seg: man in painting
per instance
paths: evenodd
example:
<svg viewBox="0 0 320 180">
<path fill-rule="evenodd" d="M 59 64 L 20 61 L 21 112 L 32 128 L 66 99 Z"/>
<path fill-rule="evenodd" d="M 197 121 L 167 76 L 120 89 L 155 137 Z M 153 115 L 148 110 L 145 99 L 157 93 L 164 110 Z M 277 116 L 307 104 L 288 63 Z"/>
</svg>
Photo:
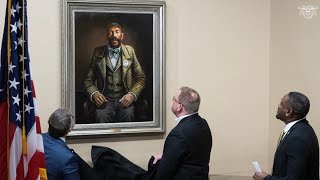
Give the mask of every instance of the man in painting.
<svg viewBox="0 0 320 180">
<path fill-rule="evenodd" d="M 145 75 L 137 58 L 134 50 L 131 46 L 122 44 L 121 42 L 124 38 L 124 34 L 122 31 L 122 27 L 117 23 L 112 23 L 107 26 L 107 45 L 95 48 L 90 63 L 88 72 L 84 80 L 84 85 L 89 96 L 92 102 L 98 107 L 95 112 L 96 122 L 104 123 L 125 122 L 130 122 L 134 121 L 134 102 L 136 101 L 145 85 Z"/>
</svg>

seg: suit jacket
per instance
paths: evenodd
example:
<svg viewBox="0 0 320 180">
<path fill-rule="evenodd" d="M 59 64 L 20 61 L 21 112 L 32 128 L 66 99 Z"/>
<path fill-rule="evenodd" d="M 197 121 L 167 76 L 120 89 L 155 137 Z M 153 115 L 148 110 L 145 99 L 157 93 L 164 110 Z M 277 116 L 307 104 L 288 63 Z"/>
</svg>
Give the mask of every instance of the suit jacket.
<svg viewBox="0 0 320 180">
<path fill-rule="evenodd" d="M 79 169 L 78 161 L 78 157 L 72 153 L 72 151 L 67 147 L 65 142 L 59 138 L 55 138 L 49 135 L 49 133 L 44 133 L 43 136 L 44 147 L 46 164 L 48 179 L 51 180 L 80 180 Z"/>
<path fill-rule="evenodd" d="M 91 152 L 92 162 L 93 162 L 95 171 L 105 180 L 142 180 L 142 178 L 146 172 L 145 170 L 133 163 L 116 151 L 108 147 L 92 146 Z"/>
<path fill-rule="evenodd" d="M 171 130 L 165 142 L 162 159 L 160 160 L 154 180 L 208 180 L 209 165 L 211 149 L 212 145 L 212 137 L 210 129 L 205 119 L 202 119 L 198 114 L 194 114 L 183 119 L 179 122 L 175 128 Z"/>
<path fill-rule="evenodd" d="M 273 170 L 272 176 L 267 176 L 264 180 L 319 180 L 319 147 L 317 137 L 312 127 L 311 127 L 306 119 L 305 119 L 298 122 L 293 126 L 291 128 L 284 138 L 280 143 L 275 153 L 274 159 Z"/>
<path fill-rule="evenodd" d="M 159 163 L 159 161 L 155 164 L 153 164 L 154 158 L 153 156 L 149 159 L 148 170 L 146 171 L 129 160 L 116 151 L 110 148 L 106 147 L 96 146 L 92 146 L 91 153 L 92 161 L 94 165 L 94 170 L 105 180 L 152 180 L 155 175 L 157 171 L 157 167 Z M 93 179 L 100 179 L 98 178 L 90 178 Z"/>
<path fill-rule="evenodd" d="M 117 68 L 121 68 L 122 72 L 122 80 L 127 92 L 133 92 L 138 97 L 144 87 L 145 81 L 145 75 L 142 69 L 140 64 L 137 59 L 133 48 L 130 46 L 121 44 L 121 55 L 118 60 L 122 62 L 116 64 L 122 67 L 115 67 Z M 87 75 L 84 80 L 84 85 L 89 95 L 96 91 L 99 91 L 103 93 L 105 87 L 106 79 L 106 74 L 107 68 L 113 69 L 110 61 L 107 61 L 108 50 L 107 46 L 102 46 L 96 48 L 93 53 L 93 54 Z"/>
</svg>

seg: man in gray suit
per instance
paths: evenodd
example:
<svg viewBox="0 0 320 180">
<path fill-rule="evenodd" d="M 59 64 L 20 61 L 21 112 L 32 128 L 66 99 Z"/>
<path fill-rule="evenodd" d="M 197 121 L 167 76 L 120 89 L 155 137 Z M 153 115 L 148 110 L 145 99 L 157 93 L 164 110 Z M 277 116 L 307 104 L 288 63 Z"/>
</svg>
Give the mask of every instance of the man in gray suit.
<svg viewBox="0 0 320 180">
<path fill-rule="evenodd" d="M 134 121 L 134 108 L 133 103 L 136 101 L 145 85 L 145 75 L 137 58 L 134 50 L 131 46 L 122 44 L 121 42 L 124 36 L 121 26 L 117 23 L 112 23 L 107 26 L 107 38 L 108 42 L 107 45 L 95 48 L 91 61 L 88 72 L 84 80 L 84 85 L 91 100 L 98 108 L 96 110 L 96 121 L 102 123 L 125 122 L 130 122 Z"/>
</svg>

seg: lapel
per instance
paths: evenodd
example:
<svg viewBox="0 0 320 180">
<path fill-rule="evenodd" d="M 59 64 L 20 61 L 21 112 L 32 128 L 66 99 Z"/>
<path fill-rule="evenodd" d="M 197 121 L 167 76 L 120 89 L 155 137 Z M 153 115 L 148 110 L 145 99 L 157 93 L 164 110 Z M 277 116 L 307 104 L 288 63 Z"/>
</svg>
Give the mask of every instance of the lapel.
<svg viewBox="0 0 320 180">
<path fill-rule="evenodd" d="M 122 62 L 122 57 L 119 56 L 115 69 L 112 71 L 115 71 L 121 66 Z M 109 62 L 111 61 L 110 59 Z"/>
<path fill-rule="evenodd" d="M 104 58 L 98 60 L 97 63 L 98 67 L 99 67 L 103 77 L 105 80 L 106 74 L 106 66 L 108 66 L 111 70 L 112 68 L 110 67 L 112 67 L 111 63 L 108 61 L 107 61 L 106 57 L 102 57 Z"/>
<path fill-rule="evenodd" d="M 107 66 L 112 69 L 112 66 L 110 60 L 109 62 L 106 55 L 108 54 L 107 46 L 104 46 L 104 51 L 102 51 L 98 52 L 97 57 L 97 64 L 100 69 L 101 73 L 103 77 L 104 80 L 106 76 L 106 66 Z"/>
<path fill-rule="evenodd" d="M 104 56 L 103 62 L 104 60 L 104 65 L 103 63 L 104 67 L 108 66 L 107 67 L 112 71 L 113 71 L 113 69 L 110 58 L 109 57 L 109 56 L 105 57 Z M 105 69 L 105 73 L 106 73 L 106 69 Z"/>
<path fill-rule="evenodd" d="M 120 61 L 119 67 L 121 64 L 122 66 L 122 74 L 123 82 L 125 82 L 126 76 L 127 72 L 130 67 L 132 63 L 132 58 L 134 58 L 129 55 L 130 53 L 128 49 L 127 49 L 125 45 L 121 44 L 121 48 L 122 54 L 121 52 L 121 57 L 118 62 Z"/>
<path fill-rule="evenodd" d="M 291 134 L 295 129 L 303 124 L 307 123 L 309 122 L 305 119 L 302 120 L 293 125 L 282 140 L 280 142 L 277 148 L 275 156 L 276 155 L 277 155 L 278 152 L 284 142 L 289 138 L 290 138 Z"/>
</svg>

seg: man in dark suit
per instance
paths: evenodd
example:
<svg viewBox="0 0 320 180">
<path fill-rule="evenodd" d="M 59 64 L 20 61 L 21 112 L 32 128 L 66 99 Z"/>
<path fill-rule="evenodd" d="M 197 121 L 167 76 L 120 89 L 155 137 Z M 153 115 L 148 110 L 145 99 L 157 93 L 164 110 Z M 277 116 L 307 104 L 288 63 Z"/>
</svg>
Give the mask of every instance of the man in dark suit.
<svg viewBox="0 0 320 180">
<path fill-rule="evenodd" d="M 70 131 L 73 125 L 72 115 L 70 111 L 66 108 L 59 108 L 50 116 L 48 121 L 49 125 L 48 133 L 44 133 L 43 136 L 44 147 L 46 163 L 47 173 L 49 180 L 80 180 L 79 169 L 78 161 L 79 159 L 67 146 L 65 142 L 65 138 Z"/>
<path fill-rule="evenodd" d="M 154 164 L 159 160 L 156 174 L 154 180 L 208 180 L 209 165 L 212 142 L 212 137 L 210 129 L 205 119 L 201 118 L 198 113 L 200 102 L 200 96 L 196 91 L 188 87 L 181 87 L 179 92 L 173 98 L 173 103 L 171 109 L 177 118 L 176 119 L 177 124 L 175 128 L 171 130 L 165 142 L 163 153 L 155 156 Z"/>
<path fill-rule="evenodd" d="M 286 125 L 282 134 L 279 139 L 279 144 L 275 153 L 272 174 L 272 176 L 264 172 L 256 172 L 253 177 L 256 180 L 319 180 L 319 147 L 317 137 L 312 127 L 311 127 L 306 119 L 306 115 L 308 114 L 310 105 L 309 99 L 304 95 L 298 92 L 291 92 L 283 97 L 278 107 L 276 118 L 284 122 Z"/>
</svg>

